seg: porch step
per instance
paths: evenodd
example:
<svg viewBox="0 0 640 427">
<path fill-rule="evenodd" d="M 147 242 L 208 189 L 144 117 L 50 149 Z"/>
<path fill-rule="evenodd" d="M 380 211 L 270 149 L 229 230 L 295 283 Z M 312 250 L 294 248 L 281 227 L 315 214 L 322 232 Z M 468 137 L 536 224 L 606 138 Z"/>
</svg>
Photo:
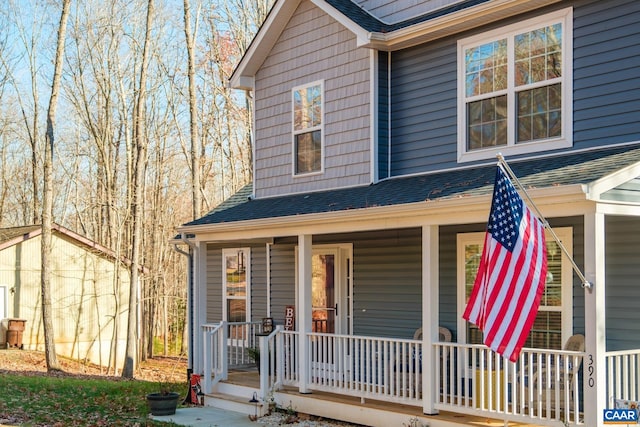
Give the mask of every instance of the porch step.
<svg viewBox="0 0 640 427">
<path fill-rule="evenodd" d="M 248 396 L 240 396 L 222 393 L 212 393 L 205 395 L 204 405 L 207 406 L 243 413 L 250 415 L 252 415 L 257 412 L 259 416 L 263 414 L 263 405 L 261 401 L 254 403 L 250 402 L 252 395 Z"/>
</svg>

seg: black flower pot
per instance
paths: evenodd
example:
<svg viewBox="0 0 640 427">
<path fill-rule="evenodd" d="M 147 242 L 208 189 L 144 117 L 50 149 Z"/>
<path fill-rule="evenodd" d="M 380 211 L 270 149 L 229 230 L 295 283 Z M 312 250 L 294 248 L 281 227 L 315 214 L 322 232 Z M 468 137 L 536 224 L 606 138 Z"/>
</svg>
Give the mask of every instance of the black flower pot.
<svg viewBox="0 0 640 427">
<path fill-rule="evenodd" d="M 175 414 L 179 398 L 179 394 L 175 392 L 170 392 L 168 393 L 151 393 L 147 395 L 147 400 L 150 411 L 152 415 L 160 416 L 167 415 L 171 415 Z"/>
</svg>

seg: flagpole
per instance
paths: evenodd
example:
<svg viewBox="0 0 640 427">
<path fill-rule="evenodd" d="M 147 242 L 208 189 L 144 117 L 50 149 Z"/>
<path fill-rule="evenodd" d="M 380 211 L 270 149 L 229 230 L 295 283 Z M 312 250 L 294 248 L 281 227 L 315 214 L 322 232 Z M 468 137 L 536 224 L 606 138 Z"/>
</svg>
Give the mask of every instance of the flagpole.
<svg viewBox="0 0 640 427">
<path fill-rule="evenodd" d="M 498 165 L 502 167 L 517 185 L 524 194 L 530 205 L 535 210 L 536 214 L 543 224 L 544 228 L 548 230 L 563 252 L 570 261 L 575 272 L 582 281 L 582 287 L 591 290 L 593 285 L 589 282 L 581 271 L 572 257 L 557 235 L 531 198 L 526 190 L 508 164 L 501 153 L 497 153 Z"/>
</svg>

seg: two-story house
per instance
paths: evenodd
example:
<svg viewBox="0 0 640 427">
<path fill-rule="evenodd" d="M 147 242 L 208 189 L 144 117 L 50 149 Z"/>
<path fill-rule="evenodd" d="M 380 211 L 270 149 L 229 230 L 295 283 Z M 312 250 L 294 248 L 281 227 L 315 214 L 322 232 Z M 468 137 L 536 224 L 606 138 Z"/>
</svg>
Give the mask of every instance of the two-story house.
<svg viewBox="0 0 640 427">
<path fill-rule="evenodd" d="M 628 0 L 278 0 L 230 79 L 233 87 L 248 91 L 254 107 L 254 182 L 208 214 L 179 228 L 183 242 L 190 245 L 193 260 L 190 292 L 192 329 L 191 358 L 194 372 L 203 374 L 207 405 L 234 393 L 247 401 L 252 395 L 306 412 L 368 425 L 408 425 L 410 418 L 430 426 L 460 425 L 478 418 L 544 425 L 603 425 L 604 410 L 640 398 L 640 250 L 640 1 Z M 546 239 L 549 273 L 537 319 L 518 362 L 510 363 L 482 346 L 482 333 L 462 318 L 482 250 L 498 153 L 503 155 L 567 250 L 567 257 L 553 238 Z M 260 378 L 242 387 L 230 371 L 247 363 L 250 347 L 260 348 Z M 259 335 L 262 318 L 272 318 L 276 328 L 269 334 Z M 571 257 L 593 286 L 587 289 L 572 268 Z"/>
</svg>

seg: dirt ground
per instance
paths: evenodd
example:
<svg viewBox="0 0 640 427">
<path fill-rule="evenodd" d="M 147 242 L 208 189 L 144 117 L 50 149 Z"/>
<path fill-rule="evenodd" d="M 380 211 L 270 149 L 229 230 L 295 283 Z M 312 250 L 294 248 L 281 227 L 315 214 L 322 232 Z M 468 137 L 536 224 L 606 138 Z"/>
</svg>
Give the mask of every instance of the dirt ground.
<svg viewBox="0 0 640 427">
<path fill-rule="evenodd" d="M 140 380 L 156 382 L 160 381 L 164 382 L 187 383 L 186 373 L 187 363 L 186 357 L 168 357 L 158 356 L 142 362 L 136 371 L 135 378 Z M 13 349 L 0 349 L 0 373 L 9 371 L 20 372 L 25 375 L 41 375 L 47 372 L 44 352 Z M 115 373 L 99 366 L 85 363 L 79 361 L 58 356 L 58 361 L 63 371 L 60 375 L 70 374 L 75 375 L 98 376 L 120 377 L 121 371 Z"/>
</svg>

